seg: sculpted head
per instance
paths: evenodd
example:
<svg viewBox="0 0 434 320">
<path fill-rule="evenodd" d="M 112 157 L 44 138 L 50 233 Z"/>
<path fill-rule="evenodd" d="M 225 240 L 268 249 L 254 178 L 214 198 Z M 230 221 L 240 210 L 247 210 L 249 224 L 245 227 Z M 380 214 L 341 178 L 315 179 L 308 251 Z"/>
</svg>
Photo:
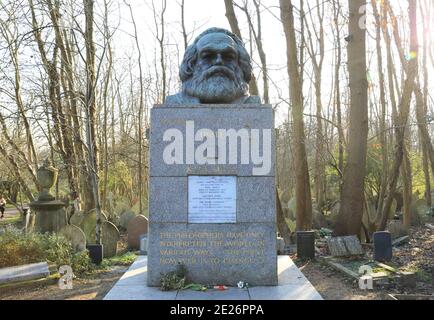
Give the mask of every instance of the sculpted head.
<svg viewBox="0 0 434 320">
<path fill-rule="evenodd" d="M 232 33 L 224 29 L 216 28 L 211 28 L 200 34 L 190 46 L 186 50 L 180 69 L 180 76 L 182 83 L 182 94 L 188 96 L 195 97 L 202 103 L 230 103 L 244 96 L 248 96 L 248 84 L 251 78 L 252 68 L 249 55 L 240 39 Z"/>
</svg>

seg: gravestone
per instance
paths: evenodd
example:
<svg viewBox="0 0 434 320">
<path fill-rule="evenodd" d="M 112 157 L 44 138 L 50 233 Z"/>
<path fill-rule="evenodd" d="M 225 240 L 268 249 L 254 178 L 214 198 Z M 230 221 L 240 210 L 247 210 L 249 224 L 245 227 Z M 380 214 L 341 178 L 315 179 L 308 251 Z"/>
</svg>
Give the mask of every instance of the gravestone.
<svg viewBox="0 0 434 320">
<path fill-rule="evenodd" d="M 80 225 L 80 227 L 83 231 L 86 237 L 86 240 L 88 244 L 95 244 L 96 242 L 96 210 L 94 209 L 86 213 L 85 213 L 82 221 Z M 101 222 L 107 221 L 107 219 L 106 215 L 102 212 L 101 213 Z"/>
<path fill-rule="evenodd" d="M 392 220 L 388 222 L 387 227 L 387 231 L 389 231 L 391 235 L 392 239 L 395 239 L 408 235 L 408 228 L 404 226 L 403 222 L 399 220 Z"/>
<path fill-rule="evenodd" d="M 69 221 L 71 225 L 80 226 L 84 218 L 84 214 L 81 212 L 75 212 L 71 217 Z"/>
<path fill-rule="evenodd" d="M 359 240 L 356 236 L 343 236 L 339 237 L 332 237 L 327 239 L 327 242 L 329 249 L 331 255 L 336 257 L 345 256 L 361 255 L 365 253 L 364 252 Z"/>
<path fill-rule="evenodd" d="M 390 232 L 386 231 L 381 231 L 373 233 L 374 255 L 374 260 L 382 262 L 390 261 L 392 258 L 392 241 Z"/>
<path fill-rule="evenodd" d="M 112 223 L 108 221 L 104 221 L 102 225 L 102 235 L 103 253 L 103 257 L 105 258 L 109 258 L 115 256 L 117 253 L 117 248 L 118 242 L 120 239 L 120 235 L 119 231 L 116 226 Z"/>
<path fill-rule="evenodd" d="M 139 237 L 140 245 L 140 254 L 143 255 L 147 255 L 147 234 L 144 234 Z"/>
<path fill-rule="evenodd" d="M 128 238 L 127 236 L 128 246 L 129 248 L 138 250 L 140 247 L 140 236 L 148 233 L 148 220 L 145 216 L 141 215 L 139 215 L 130 220 L 130 221 L 127 228 Z"/>
<path fill-rule="evenodd" d="M 127 211 L 123 213 L 122 213 L 120 217 L 119 226 L 125 229 L 126 230 L 130 221 L 135 217 L 138 215 L 132 211 Z"/>
<path fill-rule="evenodd" d="M 278 254 L 283 254 L 285 249 L 285 243 L 283 238 L 281 237 L 277 237 L 276 249 Z"/>
<path fill-rule="evenodd" d="M 296 233 L 297 251 L 297 257 L 303 259 L 314 259 L 315 257 L 315 232 L 313 231 L 299 231 Z"/>
<path fill-rule="evenodd" d="M 70 241 L 73 247 L 76 252 L 82 251 L 86 249 L 86 237 L 84 233 L 80 228 L 75 225 L 67 225 L 61 229 L 59 233 L 64 236 L 64 237 Z"/>
</svg>

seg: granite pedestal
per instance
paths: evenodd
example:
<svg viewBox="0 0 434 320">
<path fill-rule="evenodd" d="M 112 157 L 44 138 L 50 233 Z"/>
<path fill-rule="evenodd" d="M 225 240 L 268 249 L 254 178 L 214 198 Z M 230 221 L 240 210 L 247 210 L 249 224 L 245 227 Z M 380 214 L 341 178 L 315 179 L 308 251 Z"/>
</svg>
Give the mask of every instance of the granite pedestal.
<svg viewBox="0 0 434 320">
<path fill-rule="evenodd" d="M 177 263 L 186 266 L 188 279 L 193 282 L 211 285 L 220 284 L 235 286 L 240 280 L 255 285 L 269 286 L 277 284 L 275 193 L 274 113 L 270 105 L 164 105 L 155 107 L 151 110 L 150 155 L 149 230 L 148 239 L 148 263 L 147 286 L 159 286 L 162 275 L 175 270 Z M 194 187 L 191 182 L 198 177 L 204 177 L 205 182 Z M 233 177 L 225 179 L 234 183 L 224 182 L 224 177 Z"/>
</svg>

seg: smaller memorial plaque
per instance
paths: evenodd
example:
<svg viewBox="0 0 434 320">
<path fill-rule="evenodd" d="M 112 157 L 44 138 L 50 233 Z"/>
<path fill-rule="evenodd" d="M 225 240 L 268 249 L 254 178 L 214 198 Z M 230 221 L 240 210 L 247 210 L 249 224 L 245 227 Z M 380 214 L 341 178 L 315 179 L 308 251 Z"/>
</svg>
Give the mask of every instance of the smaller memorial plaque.
<svg viewBox="0 0 434 320">
<path fill-rule="evenodd" d="M 188 223 L 236 223 L 236 176 L 188 176 Z"/>
</svg>

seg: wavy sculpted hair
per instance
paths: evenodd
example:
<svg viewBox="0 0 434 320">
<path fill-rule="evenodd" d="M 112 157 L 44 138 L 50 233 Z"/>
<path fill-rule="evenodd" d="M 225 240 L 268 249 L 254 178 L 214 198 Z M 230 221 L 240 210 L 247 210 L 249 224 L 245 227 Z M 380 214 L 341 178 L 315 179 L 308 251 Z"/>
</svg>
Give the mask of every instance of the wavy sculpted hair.
<svg viewBox="0 0 434 320">
<path fill-rule="evenodd" d="M 213 33 L 223 33 L 231 37 L 235 41 L 238 54 L 238 62 L 241 69 L 243 73 L 243 77 L 247 84 L 250 82 L 252 75 L 252 67 L 250 57 L 244 46 L 243 42 L 233 33 L 227 30 L 220 28 L 210 28 L 205 31 L 199 35 L 191 45 L 187 47 L 180 68 L 179 75 L 182 82 L 184 82 L 190 78 L 193 74 L 195 65 L 198 57 L 197 42 L 204 36 Z"/>
</svg>

